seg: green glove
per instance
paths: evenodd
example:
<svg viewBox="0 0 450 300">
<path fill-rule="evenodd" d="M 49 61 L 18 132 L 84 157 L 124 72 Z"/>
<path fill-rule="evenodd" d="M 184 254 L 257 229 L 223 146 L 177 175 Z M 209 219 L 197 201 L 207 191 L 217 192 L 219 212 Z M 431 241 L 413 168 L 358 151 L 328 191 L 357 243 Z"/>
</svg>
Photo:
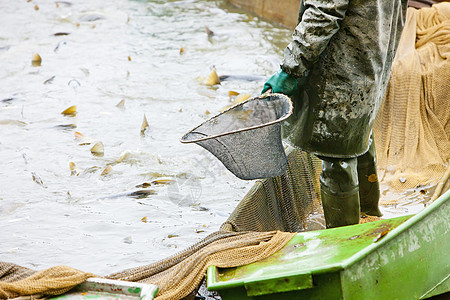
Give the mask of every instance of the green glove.
<svg viewBox="0 0 450 300">
<path fill-rule="evenodd" d="M 261 93 L 265 93 L 267 90 L 272 89 L 272 93 L 280 93 L 284 94 L 288 96 L 292 96 L 296 92 L 298 88 L 297 79 L 281 69 L 278 71 L 267 80 Z"/>
</svg>

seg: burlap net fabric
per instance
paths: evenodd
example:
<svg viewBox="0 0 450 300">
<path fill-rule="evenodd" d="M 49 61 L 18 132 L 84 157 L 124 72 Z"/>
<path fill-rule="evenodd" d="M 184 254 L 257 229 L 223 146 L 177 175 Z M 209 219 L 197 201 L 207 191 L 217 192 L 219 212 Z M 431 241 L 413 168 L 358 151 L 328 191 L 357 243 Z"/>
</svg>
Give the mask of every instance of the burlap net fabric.
<svg viewBox="0 0 450 300">
<path fill-rule="evenodd" d="M 402 191 L 428 185 L 435 185 L 442 177 L 449 165 L 450 153 L 450 90 L 449 86 L 450 78 L 450 3 L 443 2 L 428 8 L 416 9 L 408 7 L 407 20 L 393 65 L 389 84 L 382 104 L 376 118 L 374 126 L 375 142 L 377 154 L 378 168 L 380 180 L 388 184 L 390 188 Z"/>
<path fill-rule="evenodd" d="M 374 129 L 380 179 L 393 189 L 402 190 L 428 185 L 448 182 L 450 150 L 449 136 L 450 94 L 448 86 L 450 79 L 450 3 L 440 3 L 430 8 L 408 9 L 407 21 L 394 64 L 388 89 L 374 125 Z M 192 246 L 168 258 L 148 265 L 119 272 L 105 277 L 112 279 L 143 282 L 157 284 L 160 289 L 156 299 L 181 299 L 194 292 L 203 279 L 208 266 L 233 267 L 254 262 L 268 257 L 282 248 L 296 234 L 291 232 L 320 229 L 321 223 L 315 219 L 321 210 L 318 178 L 320 171 L 320 160 L 296 149 L 288 149 L 288 169 L 283 176 L 258 181 L 219 230 Z M 35 271 L 15 264 L 0 262 L 0 299 L 28 296 L 55 295 L 64 293 L 93 275 L 67 266 L 56 266 L 45 270 Z"/>
<path fill-rule="evenodd" d="M 279 250 L 293 237 L 295 233 L 273 231 L 271 232 L 217 232 L 212 234 L 199 243 L 167 259 L 149 265 L 127 270 L 107 276 L 106 278 L 157 284 L 160 290 L 156 299 L 181 299 L 187 296 L 195 290 L 204 278 L 207 268 L 211 265 L 225 268 L 238 266 L 258 261 L 271 255 Z M 51 295 L 58 295 L 64 293 L 90 277 L 99 277 L 88 273 L 65 266 L 57 266 L 40 271 L 35 271 L 9 263 L 0 263 L 0 298 L 5 299 L 31 295 L 35 298 Z"/>
<path fill-rule="evenodd" d="M 92 274 L 80 271 L 67 266 L 57 266 L 41 271 L 36 271 L 10 263 L 0 262 L 0 298 L 3 299 L 32 295 L 36 297 L 40 297 L 43 295 L 58 295 L 67 292 L 76 285 L 83 282 L 90 277 L 95 276 Z"/>
</svg>

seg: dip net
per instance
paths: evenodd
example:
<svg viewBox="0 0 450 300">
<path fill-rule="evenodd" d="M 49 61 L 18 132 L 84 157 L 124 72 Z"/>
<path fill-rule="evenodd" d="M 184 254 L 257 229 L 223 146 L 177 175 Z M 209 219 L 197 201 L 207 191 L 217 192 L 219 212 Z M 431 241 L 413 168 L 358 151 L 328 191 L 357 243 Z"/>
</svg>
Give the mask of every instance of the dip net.
<svg viewBox="0 0 450 300">
<path fill-rule="evenodd" d="M 432 201 L 448 188 L 450 145 L 449 140 L 450 124 L 449 120 L 450 100 L 448 85 L 450 81 L 450 3 L 441 3 L 430 8 L 408 9 L 407 22 L 393 67 L 389 85 L 374 126 L 375 141 L 377 152 L 380 183 L 389 190 L 398 191 L 400 196 L 389 199 L 381 198 L 381 204 L 396 205 L 405 199 L 405 191 L 422 195 L 421 202 Z M 324 229 L 319 190 L 320 160 L 312 155 L 293 148 L 287 148 L 288 165 L 284 174 L 273 178 L 258 180 L 218 231 L 209 235 L 201 241 L 174 255 L 158 262 L 109 275 L 105 278 L 152 283 L 160 287 L 157 299 L 181 299 L 195 294 L 205 275 L 208 266 L 213 265 L 224 268 L 248 264 L 268 257 L 279 250 L 299 231 Z M 58 266 L 44 270 L 36 271 L 10 263 L 0 262 L 0 299 L 31 295 L 35 298 L 44 295 L 56 295 L 66 292 L 78 284 L 95 275 L 65 266 Z M 361 218 L 361 222 L 371 221 L 375 218 Z"/>
</svg>

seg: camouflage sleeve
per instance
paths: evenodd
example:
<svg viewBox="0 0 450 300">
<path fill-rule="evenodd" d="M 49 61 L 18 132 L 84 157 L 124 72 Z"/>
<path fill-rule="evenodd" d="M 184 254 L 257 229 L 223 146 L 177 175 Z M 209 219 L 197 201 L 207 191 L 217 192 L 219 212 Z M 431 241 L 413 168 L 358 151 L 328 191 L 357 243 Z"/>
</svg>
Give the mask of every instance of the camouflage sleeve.
<svg viewBox="0 0 450 300">
<path fill-rule="evenodd" d="M 318 59 L 320 55 L 326 48 L 331 38 L 340 28 L 340 23 L 345 16 L 349 0 L 304 0 L 304 10 L 301 20 L 295 29 L 293 35 L 293 40 L 286 48 L 284 52 L 284 58 L 282 62 L 281 67 L 284 71 L 298 78 L 305 76 L 310 68 Z"/>
</svg>

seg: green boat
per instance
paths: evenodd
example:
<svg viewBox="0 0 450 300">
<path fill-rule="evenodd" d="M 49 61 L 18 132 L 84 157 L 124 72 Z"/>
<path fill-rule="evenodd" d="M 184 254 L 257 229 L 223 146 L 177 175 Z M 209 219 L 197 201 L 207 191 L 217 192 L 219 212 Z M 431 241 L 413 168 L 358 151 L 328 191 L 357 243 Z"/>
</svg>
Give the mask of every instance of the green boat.
<svg viewBox="0 0 450 300">
<path fill-rule="evenodd" d="M 112 280 L 101 278 L 90 278 L 80 284 L 68 292 L 62 295 L 54 297 L 51 299 L 67 300 L 86 299 L 121 300 L 153 300 L 158 291 L 158 287 L 151 284 L 128 282 L 116 280 Z"/>
<path fill-rule="evenodd" d="M 251 264 L 235 268 L 220 269 L 213 266 L 208 269 L 208 289 L 219 292 L 223 299 L 424 299 L 448 292 L 450 288 L 450 225 L 449 221 L 450 209 L 450 191 L 448 191 L 418 214 L 345 227 L 298 233 L 283 249 L 267 259 Z"/>
</svg>

